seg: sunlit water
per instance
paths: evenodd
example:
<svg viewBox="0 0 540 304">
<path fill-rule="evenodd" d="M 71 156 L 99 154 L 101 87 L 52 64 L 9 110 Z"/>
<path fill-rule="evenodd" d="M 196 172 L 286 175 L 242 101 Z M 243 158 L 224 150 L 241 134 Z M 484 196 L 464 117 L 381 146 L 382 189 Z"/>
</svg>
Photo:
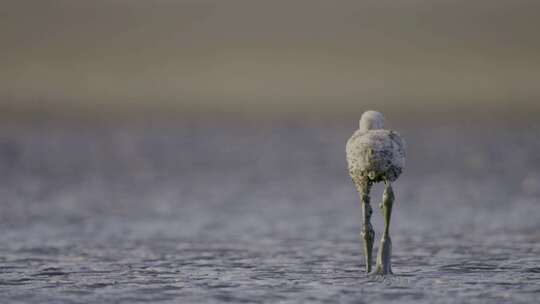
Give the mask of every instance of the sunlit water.
<svg viewBox="0 0 540 304">
<path fill-rule="evenodd" d="M 0 294 L 2 303 L 135 303 L 267 302 L 418 303 L 536 303 L 540 301 L 540 148 L 538 127 L 519 130 L 403 129 L 408 146 L 407 170 L 395 184 L 396 200 L 392 217 L 393 263 L 394 277 L 365 276 L 360 239 L 360 205 L 345 168 L 344 144 L 353 129 L 314 127 L 243 128 L 168 126 L 149 128 L 74 128 L 47 126 L 3 130 L 0 139 L 0 232 Z M 378 239 L 382 229 L 380 212 L 375 208 L 374 221 Z M 380 186 L 374 189 L 372 200 L 377 206 L 382 191 Z"/>
</svg>

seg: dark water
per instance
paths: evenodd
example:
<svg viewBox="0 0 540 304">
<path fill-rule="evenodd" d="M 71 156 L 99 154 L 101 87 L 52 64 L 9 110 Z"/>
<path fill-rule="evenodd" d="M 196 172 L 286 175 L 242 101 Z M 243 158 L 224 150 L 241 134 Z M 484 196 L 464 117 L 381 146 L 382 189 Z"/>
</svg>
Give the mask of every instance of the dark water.
<svg viewBox="0 0 540 304">
<path fill-rule="evenodd" d="M 150 128 L 70 128 L 59 126 L 2 129 L 0 139 L 0 296 L 1 303 L 157 303 L 243 302 L 444 303 L 540 303 L 540 128 L 467 130 L 463 128 L 411 129 L 402 131 L 408 142 L 407 170 L 395 184 L 396 200 L 392 221 L 394 277 L 369 277 L 364 274 L 360 238 L 360 208 L 356 194 L 345 170 L 344 143 L 353 130 L 344 128 L 286 127 L 268 128 L 163 126 Z M 382 230 L 380 212 L 374 214 L 377 238 Z M 383 190 L 377 186 L 372 199 L 376 204 Z"/>
</svg>

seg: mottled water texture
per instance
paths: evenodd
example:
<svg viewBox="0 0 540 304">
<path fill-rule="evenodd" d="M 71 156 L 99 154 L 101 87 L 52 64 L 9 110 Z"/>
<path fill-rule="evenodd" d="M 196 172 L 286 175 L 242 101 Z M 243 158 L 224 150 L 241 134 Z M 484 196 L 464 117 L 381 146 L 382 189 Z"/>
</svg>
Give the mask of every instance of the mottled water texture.
<svg viewBox="0 0 540 304">
<path fill-rule="evenodd" d="M 205 126 L 171 125 L 151 128 L 42 126 L 2 128 L 0 139 L 0 303 L 219 303 L 303 302 L 380 303 L 538 303 L 540 299 L 540 129 L 533 127 L 515 129 L 399 128 L 408 143 L 408 161 L 403 176 L 393 185 L 396 195 L 392 223 L 394 277 L 365 276 L 360 237 L 361 212 L 358 198 L 347 172 L 343 145 L 357 124 L 346 127 L 289 126 L 249 128 L 238 126 Z M 382 223 L 379 209 L 374 212 L 376 231 L 381 231 Z M 372 201 L 376 207 L 383 188 L 374 188 Z"/>
</svg>

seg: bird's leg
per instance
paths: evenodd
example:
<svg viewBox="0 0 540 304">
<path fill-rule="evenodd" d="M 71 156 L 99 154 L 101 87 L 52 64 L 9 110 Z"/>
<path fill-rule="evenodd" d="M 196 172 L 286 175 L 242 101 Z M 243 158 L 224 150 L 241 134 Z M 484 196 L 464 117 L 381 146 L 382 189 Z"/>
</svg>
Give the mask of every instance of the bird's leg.
<svg viewBox="0 0 540 304">
<path fill-rule="evenodd" d="M 389 234 L 389 230 L 392 208 L 394 200 L 394 194 L 390 182 L 385 181 L 386 186 L 383 194 L 383 198 L 382 202 L 380 206 L 382 210 L 384 218 L 384 229 L 378 253 L 376 264 L 376 268 L 375 272 L 379 274 L 392 274 L 391 261 L 391 256 L 392 246 L 391 239 Z"/>
<path fill-rule="evenodd" d="M 363 239 L 365 260 L 365 265 L 367 273 L 371 272 L 372 260 L 372 252 L 375 235 L 371 222 L 372 208 L 370 204 L 370 197 L 371 181 L 362 186 L 359 190 L 361 198 L 362 204 L 363 222 L 361 231 L 361 235 Z"/>
</svg>

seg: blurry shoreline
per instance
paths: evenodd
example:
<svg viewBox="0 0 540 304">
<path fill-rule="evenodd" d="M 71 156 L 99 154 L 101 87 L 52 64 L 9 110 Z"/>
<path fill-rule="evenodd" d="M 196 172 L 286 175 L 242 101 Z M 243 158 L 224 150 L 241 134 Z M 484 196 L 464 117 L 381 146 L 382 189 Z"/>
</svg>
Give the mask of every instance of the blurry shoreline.
<svg viewBox="0 0 540 304">
<path fill-rule="evenodd" d="M 73 124 L 152 124 L 188 121 L 204 124 L 213 122 L 256 126 L 286 123 L 354 126 L 363 111 L 373 109 L 383 112 L 392 126 L 432 127 L 449 125 L 524 126 L 536 122 L 540 112 L 540 40 L 538 36 L 540 2 L 531 0 L 515 1 L 496 0 L 468 1 L 406 1 L 378 0 L 329 2 L 325 1 L 273 1 L 269 2 L 198 0 L 122 1 L 100 0 L 84 2 L 64 0 L 27 2 L 10 0 L 4 3 L 0 21 L 3 55 L 0 60 L 0 122 L 5 123 L 52 123 L 63 121 Z"/>
<path fill-rule="evenodd" d="M 372 109 L 383 112 L 390 127 L 423 128 L 443 127 L 448 126 L 482 128 L 526 127 L 539 124 L 540 104 L 535 107 L 513 107 L 495 104 L 481 109 L 463 106 L 443 107 L 415 107 L 410 105 L 400 106 L 365 106 L 361 105 L 347 109 L 320 109 L 316 105 L 300 110 L 275 109 L 268 111 L 245 110 L 234 108 L 227 110 L 222 108 L 208 109 L 177 105 L 173 106 L 147 105 L 137 105 L 128 109 L 120 105 L 103 108 L 86 107 L 79 105 L 68 107 L 25 107 L 0 104 L 0 125 L 25 126 L 44 125 L 103 126 L 113 127 L 118 126 L 172 125 L 213 126 L 217 125 L 260 127 L 264 128 L 276 125 L 334 127 L 356 126 L 359 118 L 363 111 Z"/>
</svg>

